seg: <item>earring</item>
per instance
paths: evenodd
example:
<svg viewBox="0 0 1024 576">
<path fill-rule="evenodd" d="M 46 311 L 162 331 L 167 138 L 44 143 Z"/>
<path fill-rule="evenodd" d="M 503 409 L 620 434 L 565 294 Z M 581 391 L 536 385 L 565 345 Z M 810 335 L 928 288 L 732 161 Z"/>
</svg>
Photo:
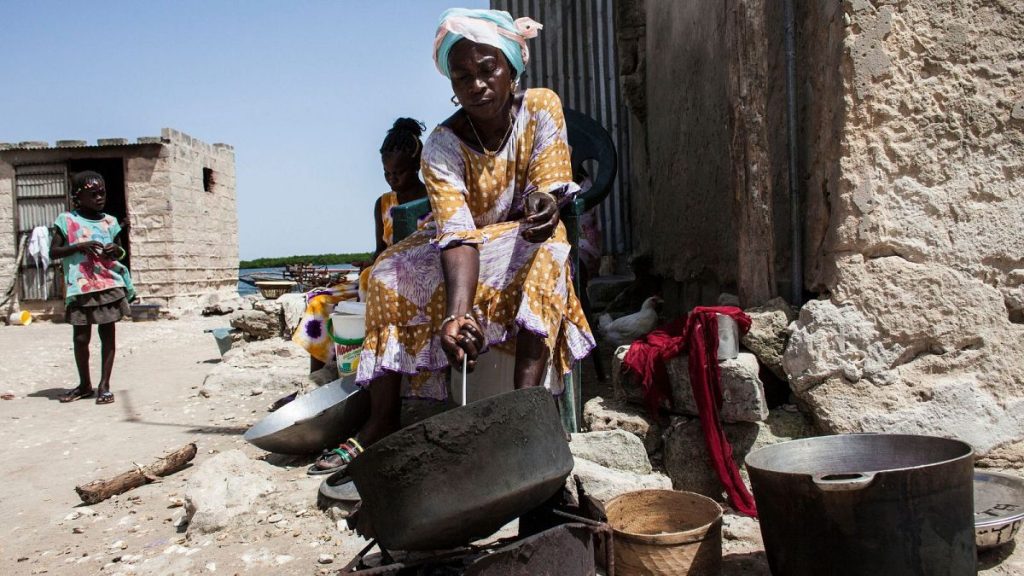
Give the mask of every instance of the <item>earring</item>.
<svg viewBox="0 0 1024 576">
<path fill-rule="evenodd" d="M 519 80 L 518 78 L 514 80 L 513 80 L 511 84 L 511 93 L 514 94 L 518 91 L 519 84 Z"/>
<path fill-rule="evenodd" d="M 450 100 L 451 100 L 452 104 L 457 107 L 461 105 L 456 95 L 453 95 Z"/>
</svg>

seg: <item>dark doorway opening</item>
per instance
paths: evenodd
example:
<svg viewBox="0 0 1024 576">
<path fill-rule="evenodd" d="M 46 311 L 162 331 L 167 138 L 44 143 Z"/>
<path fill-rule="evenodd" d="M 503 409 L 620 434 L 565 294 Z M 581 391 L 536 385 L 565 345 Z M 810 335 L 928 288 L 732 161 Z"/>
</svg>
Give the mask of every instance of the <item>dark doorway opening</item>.
<svg viewBox="0 0 1024 576">
<path fill-rule="evenodd" d="M 126 253 L 123 263 L 131 270 L 130 222 L 128 218 L 126 197 L 123 158 L 96 158 L 94 159 L 77 159 L 67 161 L 67 168 L 69 177 L 78 172 L 90 170 L 98 173 L 103 176 L 106 185 L 107 197 L 104 212 L 116 217 L 123 231 L 121 241 Z"/>
</svg>

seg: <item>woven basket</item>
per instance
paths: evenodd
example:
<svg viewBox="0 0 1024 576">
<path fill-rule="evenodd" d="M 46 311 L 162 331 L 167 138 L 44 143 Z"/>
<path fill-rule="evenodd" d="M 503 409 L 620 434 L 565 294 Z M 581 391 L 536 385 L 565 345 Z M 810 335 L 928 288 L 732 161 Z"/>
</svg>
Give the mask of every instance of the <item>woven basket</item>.
<svg viewBox="0 0 1024 576">
<path fill-rule="evenodd" d="M 255 284 L 263 297 L 269 299 L 276 299 L 284 294 L 289 293 L 296 284 L 294 281 L 257 281 Z"/>
<path fill-rule="evenodd" d="M 717 503 L 706 497 L 694 493 L 668 490 L 641 490 L 620 495 L 605 505 L 608 521 L 614 532 L 615 572 L 621 576 L 648 575 L 701 576 L 718 576 L 721 571 L 722 554 L 721 527 L 722 509 Z"/>
</svg>

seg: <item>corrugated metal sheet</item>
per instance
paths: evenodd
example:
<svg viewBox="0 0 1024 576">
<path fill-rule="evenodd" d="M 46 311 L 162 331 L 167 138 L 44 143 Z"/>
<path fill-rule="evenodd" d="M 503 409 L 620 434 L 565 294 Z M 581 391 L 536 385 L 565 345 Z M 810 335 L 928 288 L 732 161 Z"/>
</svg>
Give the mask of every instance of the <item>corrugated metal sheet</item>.
<svg viewBox="0 0 1024 576">
<path fill-rule="evenodd" d="M 514 18 L 529 16 L 545 26 L 538 37 L 529 41 L 531 56 L 525 80 L 526 86 L 540 86 L 550 88 L 558 93 L 566 106 L 587 114 L 602 124 L 610 132 L 618 153 L 618 173 L 613 191 L 599 208 L 605 253 L 628 253 L 631 247 L 629 198 L 630 152 L 628 111 L 621 93 L 618 75 L 618 57 L 614 19 L 613 0 L 490 0 L 491 8 L 508 11 Z"/>
<path fill-rule="evenodd" d="M 37 226 L 51 227 L 59 214 L 67 209 L 67 178 L 64 165 L 30 165 L 18 167 L 16 173 L 17 247 Z M 62 297 L 59 267 L 54 267 L 44 274 L 35 268 L 31 258 L 27 254 L 21 272 L 21 300 L 32 300 L 58 299 Z"/>
</svg>

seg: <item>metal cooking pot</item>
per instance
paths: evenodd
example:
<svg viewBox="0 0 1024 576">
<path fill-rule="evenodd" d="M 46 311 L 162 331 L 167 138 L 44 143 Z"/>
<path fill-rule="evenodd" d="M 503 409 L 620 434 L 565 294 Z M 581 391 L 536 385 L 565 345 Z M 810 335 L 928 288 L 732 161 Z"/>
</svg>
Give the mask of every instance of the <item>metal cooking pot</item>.
<svg viewBox="0 0 1024 576">
<path fill-rule="evenodd" d="M 855 434 L 800 439 L 763 448 L 747 455 L 746 462 L 760 518 L 760 526 L 771 571 L 775 576 L 877 576 L 974 576 L 976 572 L 973 509 L 973 449 L 961 441 L 926 436 Z"/>
<path fill-rule="evenodd" d="M 371 446 L 347 467 L 362 498 L 357 528 L 366 538 L 376 538 L 383 548 L 395 550 L 424 550 L 453 548 L 490 535 L 510 521 L 545 502 L 558 491 L 573 468 L 573 461 L 552 395 L 542 387 L 511 391 L 444 412 L 400 430 Z"/>
</svg>

